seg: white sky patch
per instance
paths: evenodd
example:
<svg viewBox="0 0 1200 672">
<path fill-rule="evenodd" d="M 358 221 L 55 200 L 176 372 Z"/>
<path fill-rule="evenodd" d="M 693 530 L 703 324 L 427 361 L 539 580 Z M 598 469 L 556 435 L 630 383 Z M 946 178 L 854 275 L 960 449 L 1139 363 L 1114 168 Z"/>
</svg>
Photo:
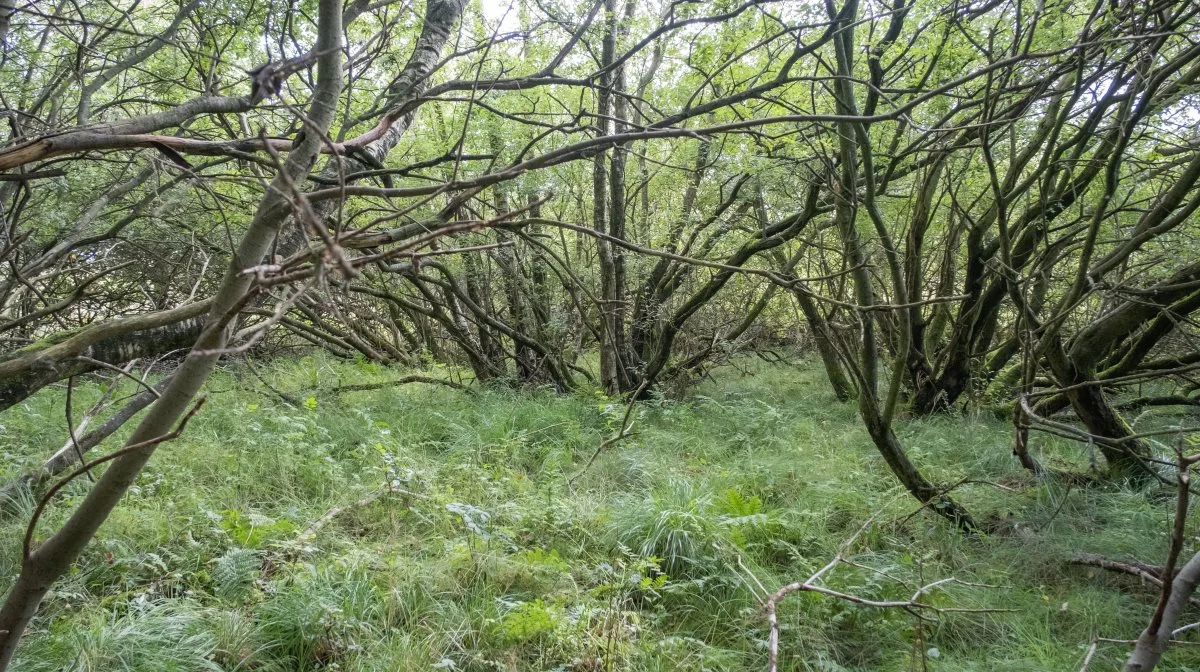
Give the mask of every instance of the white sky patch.
<svg viewBox="0 0 1200 672">
<path fill-rule="evenodd" d="M 495 26 L 496 22 L 501 22 L 501 31 L 513 31 L 519 28 L 517 13 L 516 0 L 478 0 L 483 13 L 489 24 Z"/>
</svg>

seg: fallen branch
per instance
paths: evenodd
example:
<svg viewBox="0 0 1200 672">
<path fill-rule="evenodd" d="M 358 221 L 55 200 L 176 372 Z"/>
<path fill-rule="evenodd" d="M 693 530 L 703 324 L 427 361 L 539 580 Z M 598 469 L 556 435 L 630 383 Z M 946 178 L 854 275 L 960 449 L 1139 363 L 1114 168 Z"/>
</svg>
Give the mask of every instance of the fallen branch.
<svg viewBox="0 0 1200 672">
<path fill-rule="evenodd" d="M 1115 572 L 1124 573 L 1137 576 L 1151 582 L 1156 586 L 1161 586 L 1161 578 L 1164 569 L 1160 566 L 1148 564 L 1137 561 L 1118 561 L 1106 559 L 1100 555 L 1088 555 L 1076 556 L 1068 559 L 1066 564 L 1095 567 Z"/>
<path fill-rule="evenodd" d="M 440 385 L 467 392 L 475 392 L 470 387 L 450 380 L 420 375 L 409 375 L 398 379 L 376 383 L 371 383 L 348 385 L 341 385 L 327 390 L 336 393 L 359 391 L 367 391 L 403 385 L 411 383 L 420 383 Z"/>
<path fill-rule="evenodd" d="M 271 385 L 254 367 L 250 366 L 251 373 L 273 394 L 285 403 L 295 406 L 300 406 L 303 402 L 300 395 L 307 393 L 325 393 L 340 394 L 350 392 L 370 391 L 414 383 L 440 385 L 471 394 L 475 393 L 474 389 L 466 385 L 450 380 L 415 374 L 388 381 L 346 385 L 339 385 L 332 387 L 318 387 L 304 388 L 290 393 L 278 389 Z"/>
<path fill-rule="evenodd" d="M 349 510 L 364 507 L 389 494 L 401 494 L 422 499 L 429 499 L 425 495 L 394 487 L 384 487 L 369 494 L 354 502 L 338 507 L 334 507 L 317 519 L 297 537 L 297 541 L 308 541 L 314 538 L 322 528 L 337 517 Z"/>
<path fill-rule="evenodd" d="M 297 541 L 308 541 L 314 538 L 319 531 L 328 523 L 349 509 L 365 507 L 381 498 L 388 490 L 380 489 L 350 504 L 332 508 L 316 520 L 297 537 Z"/>
<path fill-rule="evenodd" d="M 267 389 L 278 397 L 285 403 L 297 407 L 301 405 L 301 401 L 296 397 L 280 390 L 270 384 L 254 365 L 252 360 L 247 358 L 246 363 L 249 370 Z"/>
<path fill-rule="evenodd" d="M 1159 566 L 1147 564 L 1136 561 L 1116 561 L 1093 555 L 1085 555 L 1071 558 L 1067 560 L 1067 564 L 1086 566 L 1091 566 L 1115 572 L 1129 574 L 1138 577 L 1161 589 L 1163 568 Z M 1192 596 L 1188 599 L 1193 605 L 1200 606 L 1200 598 Z"/>
<path fill-rule="evenodd" d="M 928 611 L 938 615 L 946 613 L 993 613 L 1014 611 L 1008 609 L 939 607 L 920 601 L 920 597 L 945 584 L 978 585 L 961 581 L 953 577 L 944 578 L 921 586 L 915 590 L 907 600 L 874 600 L 834 590 L 818 584 L 822 577 L 830 573 L 840 564 L 857 565 L 846 558 L 852 547 L 881 514 L 882 510 L 872 516 L 848 539 L 841 546 L 835 557 L 805 580 L 783 586 L 763 602 L 770 630 L 768 646 L 768 672 L 778 672 L 779 625 L 777 614 L 778 604 L 789 595 L 796 592 L 813 592 L 833 597 L 863 606 L 878 608 L 900 608 L 921 619 L 927 618 L 923 614 Z"/>
</svg>

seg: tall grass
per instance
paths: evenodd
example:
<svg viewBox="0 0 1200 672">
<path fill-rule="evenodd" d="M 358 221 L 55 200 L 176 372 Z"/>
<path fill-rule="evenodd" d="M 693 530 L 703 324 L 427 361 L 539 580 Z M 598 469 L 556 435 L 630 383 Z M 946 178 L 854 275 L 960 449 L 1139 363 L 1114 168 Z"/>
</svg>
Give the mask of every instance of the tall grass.
<svg viewBox="0 0 1200 672">
<path fill-rule="evenodd" d="M 903 423 L 900 437 L 930 478 L 946 484 L 972 478 L 957 494 L 993 532 L 963 538 L 901 496 L 858 422 L 853 405 L 834 402 L 814 365 L 745 364 L 720 371 L 684 400 L 641 404 L 633 435 L 609 448 L 570 488 L 567 483 L 620 420 L 621 404 L 597 395 L 483 390 L 475 394 L 418 385 L 341 395 L 305 391 L 299 406 L 285 404 L 234 367 L 213 378 L 210 402 L 182 438 L 162 448 L 70 576 L 54 588 L 19 653 L 17 670 L 763 670 L 766 662 L 762 593 L 808 575 L 827 561 L 868 516 L 880 516 L 829 586 L 879 600 L 908 596 L 912 586 L 951 575 L 967 583 L 930 595 L 939 605 L 1013 610 L 953 615 L 928 623 L 897 610 L 874 610 L 811 594 L 795 594 L 781 606 L 784 670 L 1076 670 L 1094 636 L 1135 637 L 1153 605 L 1154 591 L 1132 580 L 1066 565 L 1067 557 L 1084 552 L 1160 561 L 1171 501 L 1155 490 L 1077 489 L 1031 483 L 1009 456 L 1009 427 L 989 417 L 941 417 Z M 62 389 L 51 389 L 0 417 L 0 475 L 12 476 L 64 441 Z M 396 373 L 312 357 L 275 363 L 268 374 L 272 387 L 293 392 L 340 380 L 383 381 Z M 26 508 L 1 520 L 0 585 L 17 573 Z M 1038 437 L 1043 461 L 1086 469 L 1086 450 Z M 83 478 L 60 494 L 42 523 L 47 530 L 59 524 L 89 485 Z M 1197 669 L 1200 655 L 1175 646 L 1166 669 Z M 1113 669 L 1126 652 L 1105 645 L 1093 669 Z M 302 533 L 329 511 L 343 507 L 310 538 Z M 80 384 L 76 403 L 86 404 L 99 390 Z M 353 505 L 383 488 L 384 494 L 358 507 Z"/>
</svg>

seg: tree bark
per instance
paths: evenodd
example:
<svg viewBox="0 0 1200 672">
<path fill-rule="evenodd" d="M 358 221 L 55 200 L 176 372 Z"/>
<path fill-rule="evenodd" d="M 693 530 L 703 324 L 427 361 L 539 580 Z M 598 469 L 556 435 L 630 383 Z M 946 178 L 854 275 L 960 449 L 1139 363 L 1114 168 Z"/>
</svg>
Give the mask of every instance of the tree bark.
<svg viewBox="0 0 1200 672">
<path fill-rule="evenodd" d="M 793 294 L 813 334 L 814 343 L 835 396 L 840 401 L 846 401 L 855 397 L 854 388 L 845 372 L 834 340 L 836 336 L 814 300 L 809 294 L 796 290 Z"/>
<path fill-rule="evenodd" d="M 210 309 L 211 301 L 201 301 L 174 309 L 140 316 L 104 321 L 72 331 L 56 334 L 14 352 L 0 363 L 0 411 L 19 403 L 50 384 L 101 368 L 96 362 L 118 365 L 137 359 L 158 357 L 190 346 L 199 335 L 204 323 L 203 313 Z"/>
<path fill-rule="evenodd" d="M 974 531 L 976 526 L 969 513 L 926 479 L 909 459 L 891 427 L 891 412 L 896 400 L 890 391 L 886 402 L 891 408 L 880 407 L 879 398 L 879 350 L 875 332 L 875 310 L 860 310 L 859 362 L 855 374 L 859 381 L 858 400 L 859 411 L 875 446 L 893 473 L 916 499 L 964 531 Z M 868 309 L 876 305 L 876 297 L 861 237 L 856 224 L 858 205 L 856 131 L 848 120 L 837 124 L 839 140 L 839 173 L 836 196 L 835 223 L 840 234 L 857 305 Z M 858 7 L 857 0 L 849 0 L 843 10 L 831 19 L 843 27 L 834 40 L 838 77 L 835 87 L 839 114 L 857 116 L 851 81 L 853 49 L 853 26 Z M 894 371 L 892 376 L 902 376 L 902 372 Z M 896 286 L 897 293 L 903 292 L 903 287 Z"/>
<path fill-rule="evenodd" d="M 1152 632 L 1149 627 L 1138 638 L 1133 652 L 1125 665 L 1125 672 L 1150 672 L 1158 665 L 1169 644 L 1180 617 L 1200 581 L 1200 553 L 1196 553 L 1184 566 L 1175 577 L 1172 583 L 1171 593 L 1161 617 L 1158 627 Z"/>
</svg>

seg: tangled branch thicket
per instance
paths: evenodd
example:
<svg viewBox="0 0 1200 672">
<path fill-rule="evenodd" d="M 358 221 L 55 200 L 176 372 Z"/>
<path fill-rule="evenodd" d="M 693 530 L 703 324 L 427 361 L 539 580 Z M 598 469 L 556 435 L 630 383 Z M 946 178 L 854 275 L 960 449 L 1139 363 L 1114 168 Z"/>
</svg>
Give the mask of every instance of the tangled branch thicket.
<svg viewBox="0 0 1200 672">
<path fill-rule="evenodd" d="M 0 3 L 0 409 L 11 408 L 51 385 L 85 374 L 150 366 L 172 378 L 129 404 L 151 408 L 72 517 L 31 552 L 0 613 L 0 668 L 6 664 L 43 595 L 73 562 L 223 357 L 264 359 L 301 347 L 403 368 L 463 367 L 479 385 L 588 389 L 641 401 L 691 382 L 736 352 L 802 344 L 817 354 L 838 399 L 851 399 L 890 473 L 924 506 L 970 534 L 982 524 L 911 459 L 895 430 L 896 418 L 983 408 L 1014 419 L 1014 454 L 1040 478 L 1050 474 L 1030 451 L 1030 429 L 1076 437 L 1099 451 L 1095 481 L 1181 480 L 1153 432 L 1136 431 L 1126 416 L 1145 406 L 1200 406 L 1196 312 L 1200 307 L 1200 97 L 1200 5 L 1184 1 L 981 0 L 633 2 L 310 0 L 292 3 L 182 0 L 152 3 Z M 113 432 L 75 440 L 59 472 Z"/>
</svg>

